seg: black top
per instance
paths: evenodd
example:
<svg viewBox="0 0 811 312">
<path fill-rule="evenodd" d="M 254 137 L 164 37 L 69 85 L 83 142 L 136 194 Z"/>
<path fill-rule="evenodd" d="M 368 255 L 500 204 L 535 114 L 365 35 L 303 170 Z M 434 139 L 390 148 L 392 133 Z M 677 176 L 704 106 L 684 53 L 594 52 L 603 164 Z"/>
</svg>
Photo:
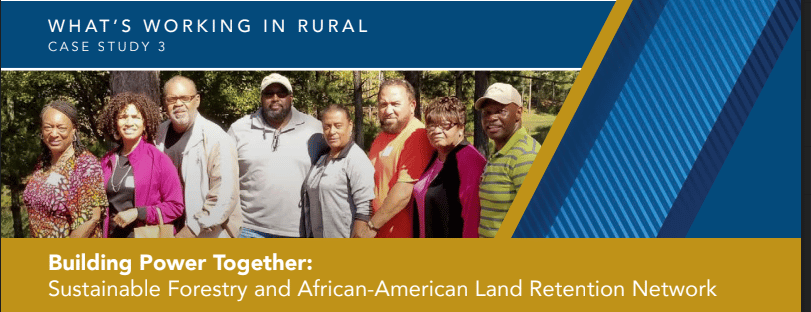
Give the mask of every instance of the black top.
<svg viewBox="0 0 811 312">
<path fill-rule="evenodd" d="M 460 177 L 458 166 L 457 153 L 470 143 L 463 141 L 448 154 L 439 173 L 426 190 L 424 205 L 425 237 L 438 237 L 442 238 L 463 237 L 463 231 L 464 221 L 462 217 L 462 205 L 459 197 Z M 419 236 L 419 210 L 414 202 L 413 225 L 415 236 Z M 439 153 L 435 151 L 425 170 L 429 169 L 437 159 Z"/>
<path fill-rule="evenodd" d="M 135 183 L 131 164 L 126 156 L 117 155 L 117 160 L 111 176 L 108 182 L 105 186 L 106 193 L 109 203 L 110 221 L 119 213 L 134 207 Z M 109 237 L 113 237 L 124 238 L 128 237 L 134 228 L 134 222 L 124 228 L 118 227 L 115 222 L 110 222 L 109 227 Z"/>
<path fill-rule="evenodd" d="M 170 124 L 168 127 L 168 130 L 166 136 L 165 143 L 165 147 L 166 149 L 170 148 L 180 140 L 180 139 L 183 135 L 183 133 L 179 133 L 172 128 L 174 127 Z"/>
</svg>

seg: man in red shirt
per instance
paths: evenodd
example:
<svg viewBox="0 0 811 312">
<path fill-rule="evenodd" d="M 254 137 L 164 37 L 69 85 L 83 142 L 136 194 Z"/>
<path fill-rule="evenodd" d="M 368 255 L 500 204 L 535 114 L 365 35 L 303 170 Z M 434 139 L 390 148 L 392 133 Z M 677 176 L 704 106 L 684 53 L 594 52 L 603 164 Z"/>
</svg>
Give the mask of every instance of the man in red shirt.
<svg viewBox="0 0 811 312">
<path fill-rule="evenodd" d="M 369 157 L 375 169 L 375 198 L 372 203 L 373 215 L 365 229 L 359 231 L 361 237 L 413 237 L 412 194 L 414 183 L 418 180 L 430 159 L 433 149 L 428 140 L 424 124 L 414 116 L 416 105 L 414 88 L 406 80 L 387 80 L 380 85 L 378 96 L 378 115 L 383 132 L 376 137 L 370 149 Z"/>
</svg>

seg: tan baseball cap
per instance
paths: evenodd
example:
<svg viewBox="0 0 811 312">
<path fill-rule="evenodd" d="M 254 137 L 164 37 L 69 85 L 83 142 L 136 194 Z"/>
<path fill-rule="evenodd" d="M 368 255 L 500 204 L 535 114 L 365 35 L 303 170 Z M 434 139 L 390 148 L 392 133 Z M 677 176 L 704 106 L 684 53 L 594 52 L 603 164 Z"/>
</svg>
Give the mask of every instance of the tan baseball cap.
<svg viewBox="0 0 811 312">
<path fill-rule="evenodd" d="M 267 76 L 263 78 L 261 85 L 260 92 L 265 90 L 269 85 L 276 83 L 283 85 L 292 95 L 293 90 L 289 79 L 277 73 L 272 74 Z"/>
<path fill-rule="evenodd" d="M 513 103 L 521 107 L 522 105 L 522 99 L 520 93 L 511 85 L 503 83 L 493 83 L 486 91 L 483 97 L 478 99 L 474 104 L 475 109 L 479 110 L 488 98 L 504 105 Z"/>
</svg>

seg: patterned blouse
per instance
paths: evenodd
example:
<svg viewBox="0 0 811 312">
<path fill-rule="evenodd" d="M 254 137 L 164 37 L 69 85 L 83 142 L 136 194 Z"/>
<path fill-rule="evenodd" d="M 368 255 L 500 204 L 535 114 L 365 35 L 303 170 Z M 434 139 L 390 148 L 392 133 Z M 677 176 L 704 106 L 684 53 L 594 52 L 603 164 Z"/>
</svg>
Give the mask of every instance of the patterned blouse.
<svg viewBox="0 0 811 312">
<path fill-rule="evenodd" d="M 43 170 L 39 164 L 28 182 L 23 194 L 23 199 L 28 209 L 31 237 L 68 237 L 71 232 L 86 221 L 92 218 L 93 207 L 101 207 L 102 221 L 106 213 L 108 203 L 104 189 L 102 171 L 98 159 L 87 150 L 78 156 L 73 155 L 61 164 L 57 163 L 49 170 Z M 102 237 L 102 226 L 97 225 L 89 237 Z"/>
</svg>

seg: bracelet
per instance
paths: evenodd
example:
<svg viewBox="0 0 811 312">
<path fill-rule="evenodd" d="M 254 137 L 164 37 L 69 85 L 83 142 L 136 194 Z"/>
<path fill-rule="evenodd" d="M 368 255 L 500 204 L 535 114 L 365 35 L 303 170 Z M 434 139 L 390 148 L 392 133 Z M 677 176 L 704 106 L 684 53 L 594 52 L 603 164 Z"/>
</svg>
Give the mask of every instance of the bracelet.
<svg viewBox="0 0 811 312">
<path fill-rule="evenodd" d="M 368 222 L 367 220 L 367 224 L 373 231 L 378 232 L 380 229 L 374 226 L 373 221 L 372 223 L 371 218 Z"/>
</svg>

